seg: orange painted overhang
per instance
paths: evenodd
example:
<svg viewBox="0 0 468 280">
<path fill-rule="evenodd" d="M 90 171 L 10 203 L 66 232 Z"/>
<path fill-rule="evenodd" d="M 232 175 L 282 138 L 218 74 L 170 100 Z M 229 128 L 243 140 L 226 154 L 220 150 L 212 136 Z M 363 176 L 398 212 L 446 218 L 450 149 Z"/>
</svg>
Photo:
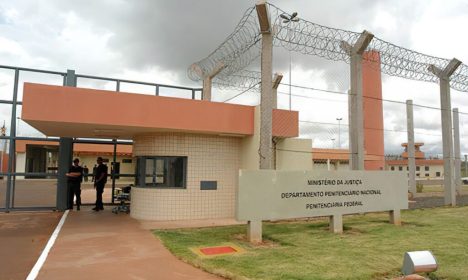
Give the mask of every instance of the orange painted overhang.
<svg viewBox="0 0 468 280">
<path fill-rule="evenodd" d="M 75 137 L 110 138 L 123 138 L 130 139 L 137 134 L 165 131 L 177 131 L 182 132 L 240 136 L 253 135 L 254 129 L 254 107 L 249 106 L 167 97 L 153 96 L 91 89 L 24 83 L 22 119 L 26 122 L 46 135 L 51 136 Z M 298 111 L 275 110 L 273 112 L 273 136 L 280 137 L 298 137 Z"/>
</svg>

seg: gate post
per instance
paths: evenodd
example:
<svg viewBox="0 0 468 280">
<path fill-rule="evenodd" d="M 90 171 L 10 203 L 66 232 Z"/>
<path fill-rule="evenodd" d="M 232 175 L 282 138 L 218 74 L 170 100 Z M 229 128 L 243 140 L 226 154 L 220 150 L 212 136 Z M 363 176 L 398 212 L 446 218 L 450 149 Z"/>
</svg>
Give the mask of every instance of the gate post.
<svg viewBox="0 0 468 280">
<path fill-rule="evenodd" d="M 67 173 L 72 161 L 73 153 L 73 139 L 68 137 L 60 137 L 59 144 L 58 169 L 57 185 L 56 200 L 56 206 L 57 210 L 62 211 L 67 209 L 73 205 L 68 205 L 68 193 L 67 178 L 65 174 Z M 64 86 L 75 87 L 77 83 L 75 74 L 75 70 L 67 70 L 67 73 Z"/>
</svg>

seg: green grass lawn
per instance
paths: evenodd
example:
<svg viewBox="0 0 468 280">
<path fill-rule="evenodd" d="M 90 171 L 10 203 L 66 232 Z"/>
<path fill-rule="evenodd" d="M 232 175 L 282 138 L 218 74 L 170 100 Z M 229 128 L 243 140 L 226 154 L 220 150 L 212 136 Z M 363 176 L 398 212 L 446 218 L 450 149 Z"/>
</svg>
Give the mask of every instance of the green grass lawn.
<svg viewBox="0 0 468 280">
<path fill-rule="evenodd" d="M 468 279 L 468 207 L 412 210 L 402 212 L 403 227 L 388 224 L 388 213 L 376 213 L 344 217 L 344 234 L 333 234 L 328 232 L 328 219 L 318 219 L 313 221 L 264 223 L 264 244 L 257 246 L 250 245 L 245 239 L 246 225 L 210 228 L 177 230 L 155 230 L 154 234 L 159 237 L 170 251 L 183 260 L 211 272 L 233 279 L 388 279 L 399 276 L 404 253 L 408 251 L 431 250 L 438 261 L 439 270 L 430 275 L 431 279 Z M 243 254 L 205 258 L 201 258 L 188 249 L 192 247 L 223 245 L 227 243 L 234 244 L 246 250 Z"/>
<path fill-rule="evenodd" d="M 427 185 L 423 187 L 423 193 L 441 192 L 445 191 L 444 190 L 443 186 L 439 185 L 435 185 L 431 186 L 432 185 Z M 465 184 L 462 188 L 463 191 L 468 191 L 468 186 L 466 185 Z"/>
</svg>

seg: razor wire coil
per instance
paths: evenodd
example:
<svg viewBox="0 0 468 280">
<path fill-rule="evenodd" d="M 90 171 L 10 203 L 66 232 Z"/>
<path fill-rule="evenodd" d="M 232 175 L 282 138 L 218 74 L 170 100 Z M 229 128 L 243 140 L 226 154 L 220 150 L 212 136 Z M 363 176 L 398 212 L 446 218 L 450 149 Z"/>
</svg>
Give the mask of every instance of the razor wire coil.
<svg viewBox="0 0 468 280">
<path fill-rule="evenodd" d="M 188 76 L 195 81 L 199 81 L 211 73 L 221 64 L 224 68 L 213 80 L 215 86 L 223 88 L 234 88 L 243 89 L 247 88 L 258 89 L 258 87 L 250 87 L 260 82 L 260 75 L 244 69 L 261 55 L 261 35 L 254 6 L 247 10 L 234 30 L 221 45 L 207 57 L 191 65 L 188 70 Z M 324 26 L 302 19 L 285 23 L 280 15 L 291 15 L 272 4 L 267 3 L 273 30 L 274 45 L 299 53 L 316 56 L 334 61 L 343 61 L 350 64 L 350 55 L 342 45 L 346 44 L 353 46 L 358 40 L 361 33 Z M 379 62 L 379 68 L 384 74 L 413 80 L 438 83 L 440 79 L 428 70 L 428 66 L 433 65 L 443 70 L 449 64 L 450 60 L 420 53 L 391 43 L 374 36 L 366 50 L 367 52 L 363 57 L 363 63 L 370 62 Z M 464 92 L 468 92 L 468 66 L 462 63 L 450 78 L 450 85 L 453 89 Z"/>
</svg>

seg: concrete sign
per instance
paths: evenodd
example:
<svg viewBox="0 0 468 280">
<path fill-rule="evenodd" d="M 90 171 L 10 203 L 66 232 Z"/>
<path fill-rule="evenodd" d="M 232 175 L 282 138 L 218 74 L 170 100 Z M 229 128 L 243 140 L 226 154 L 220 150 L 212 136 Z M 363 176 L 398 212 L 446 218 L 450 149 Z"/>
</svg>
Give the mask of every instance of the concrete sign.
<svg viewBox="0 0 468 280">
<path fill-rule="evenodd" d="M 333 216 L 345 214 L 381 211 L 390 211 L 408 208 L 408 201 L 407 197 L 408 187 L 407 177 L 399 172 L 373 171 L 286 171 L 264 170 L 252 171 L 240 170 L 236 215 L 237 219 L 241 221 L 254 221 L 321 216 Z"/>
</svg>

